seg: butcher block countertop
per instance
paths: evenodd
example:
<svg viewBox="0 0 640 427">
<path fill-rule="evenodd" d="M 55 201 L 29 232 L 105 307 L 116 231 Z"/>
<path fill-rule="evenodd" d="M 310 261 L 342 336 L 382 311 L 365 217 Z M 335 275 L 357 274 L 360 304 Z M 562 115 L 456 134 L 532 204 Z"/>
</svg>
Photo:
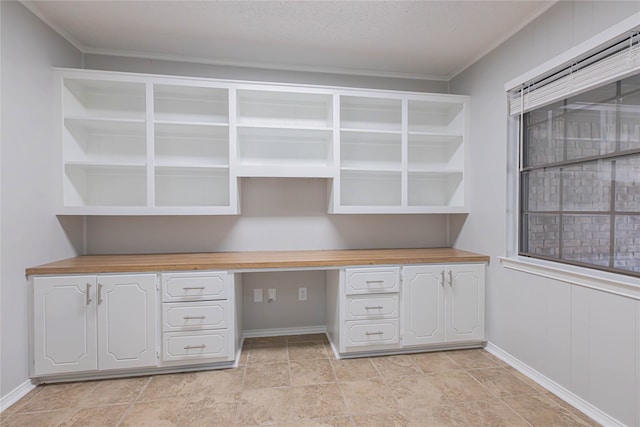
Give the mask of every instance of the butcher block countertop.
<svg viewBox="0 0 640 427">
<path fill-rule="evenodd" d="M 103 273 L 126 272 L 146 272 L 200 270 L 237 270 L 297 268 L 356 266 L 398 264 L 489 262 L 489 256 L 451 248 L 429 248 L 425 249 L 392 249 L 346 250 L 290 251 L 233 252 L 162 254 L 100 255 L 88 255 L 75 257 L 26 269 L 26 275 Z"/>
</svg>

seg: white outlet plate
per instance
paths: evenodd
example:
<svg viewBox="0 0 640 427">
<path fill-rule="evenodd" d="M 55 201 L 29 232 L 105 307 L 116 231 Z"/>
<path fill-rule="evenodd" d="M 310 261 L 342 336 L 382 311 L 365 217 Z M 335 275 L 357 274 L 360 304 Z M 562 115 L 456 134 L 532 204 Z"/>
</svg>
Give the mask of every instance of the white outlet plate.
<svg viewBox="0 0 640 427">
<path fill-rule="evenodd" d="M 276 300 L 276 289 L 274 288 L 269 288 L 268 291 L 268 302 L 275 302 Z"/>
<path fill-rule="evenodd" d="M 262 302 L 263 300 L 263 291 L 260 287 L 259 289 L 254 289 L 254 302 Z"/>
<path fill-rule="evenodd" d="M 302 287 L 300 288 L 299 289 L 299 293 L 298 297 L 299 301 L 306 301 L 307 299 L 307 288 L 303 287 Z"/>
</svg>

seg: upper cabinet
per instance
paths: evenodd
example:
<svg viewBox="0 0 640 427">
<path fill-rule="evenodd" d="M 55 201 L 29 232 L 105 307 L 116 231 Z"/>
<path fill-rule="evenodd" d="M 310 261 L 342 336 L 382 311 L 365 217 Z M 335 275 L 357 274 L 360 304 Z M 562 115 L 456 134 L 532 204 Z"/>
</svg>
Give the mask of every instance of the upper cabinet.
<svg viewBox="0 0 640 427">
<path fill-rule="evenodd" d="M 56 89 L 59 95 L 60 146 L 59 214 L 118 215 L 238 214 L 238 179 L 244 177 L 292 177 L 327 178 L 330 184 L 329 213 L 444 213 L 467 212 L 465 189 L 465 150 L 469 98 L 465 96 L 270 84 L 95 71 L 58 69 L 55 73 Z"/>
</svg>

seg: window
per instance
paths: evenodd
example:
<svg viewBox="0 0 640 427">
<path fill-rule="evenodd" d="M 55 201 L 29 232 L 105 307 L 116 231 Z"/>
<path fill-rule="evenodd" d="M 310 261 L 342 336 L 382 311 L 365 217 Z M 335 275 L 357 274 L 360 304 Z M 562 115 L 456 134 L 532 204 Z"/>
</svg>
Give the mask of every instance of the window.
<svg viewBox="0 0 640 427">
<path fill-rule="evenodd" d="M 521 165 L 519 175 L 520 196 L 519 205 L 519 254 L 636 276 L 640 276 L 640 74 L 635 74 L 528 111 L 521 115 Z"/>
</svg>

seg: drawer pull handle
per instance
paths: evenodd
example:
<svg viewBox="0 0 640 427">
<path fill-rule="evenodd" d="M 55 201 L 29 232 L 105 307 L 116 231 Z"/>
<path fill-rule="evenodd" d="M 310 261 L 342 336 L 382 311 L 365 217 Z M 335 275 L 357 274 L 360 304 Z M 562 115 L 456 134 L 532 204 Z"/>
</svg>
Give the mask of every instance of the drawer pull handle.
<svg viewBox="0 0 640 427">
<path fill-rule="evenodd" d="M 206 288 L 203 286 L 199 287 L 183 287 L 184 292 L 185 291 L 194 290 L 203 290 Z"/>
<path fill-rule="evenodd" d="M 365 335 L 369 336 L 372 335 L 382 335 L 383 333 L 382 331 L 379 331 L 375 332 L 365 332 Z"/>
<path fill-rule="evenodd" d="M 449 284 L 451 288 L 453 285 L 453 277 L 452 270 L 449 270 Z"/>
<path fill-rule="evenodd" d="M 367 279 L 366 284 L 380 284 L 384 283 L 384 280 L 368 280 Z"/>
<path fill-rule="evenodd" d="M 206 318 L 206 316 L 184 316 L 183 319 L 186 320 L 202 320 Z"/>
<path fill-rule="evenodd" d="M 91 285 L 90 283 L 86 283 L 86 305 L 88 305 L 90 304 L 92 300 L 90 297 L 90 291 Z"/>
<path fill-rule="evenodd" d="M 103 301 L 102 296 L 102 290 L 103 286 L 102 284 L 98 284 L 98 288 L 97 303 L 98 305 L 102 304 Z"/>
<path fill-rule="evenodd" d="M 202 344 L 198 346 L 194 346 L 188 345 L 184 347 L 185 350 L 196 349 L 202 349 L 206 348 L 206 345 L 204 344 Z"/>
<path fill-rule="evenodd" d="M 441 275 L 442 275 L 442 279 L 441 284 L 443 288 L 445 285 L 445 270 L 442 270 Z"/>
<path fill-rule="evenodd" d="M 369 310 L 370 309 L 383 309 L 383 306 L 365 306 L 365 309 Z"/>
</svg>

